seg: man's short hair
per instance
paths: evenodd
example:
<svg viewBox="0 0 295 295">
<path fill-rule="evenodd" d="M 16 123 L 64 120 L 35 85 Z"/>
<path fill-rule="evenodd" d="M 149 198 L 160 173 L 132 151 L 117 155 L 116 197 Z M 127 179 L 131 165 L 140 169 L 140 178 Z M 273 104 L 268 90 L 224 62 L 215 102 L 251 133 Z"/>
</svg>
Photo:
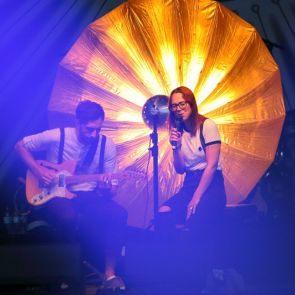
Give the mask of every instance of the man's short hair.
<svg viewBox="0 0 295 295">
<path fill-rule="evenodd" d="M 88 100 L 84 100 L 79 103 L 76 109 L 76 117 L 79 122 L 83 124 L 90 122 L 88 121 L 93 121 L 99 119 L 100 119 L 104 120 L 105 114 L 103 109 L 101 105 L 95 102 Z"/>
</svg>

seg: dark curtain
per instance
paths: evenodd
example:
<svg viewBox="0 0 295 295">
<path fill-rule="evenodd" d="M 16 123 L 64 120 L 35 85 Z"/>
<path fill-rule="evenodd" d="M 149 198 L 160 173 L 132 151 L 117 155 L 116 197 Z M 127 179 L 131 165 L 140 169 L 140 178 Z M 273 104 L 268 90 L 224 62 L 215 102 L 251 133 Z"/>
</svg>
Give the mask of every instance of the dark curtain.
<svg viewBox="0 0 295 295">
<path fill-rule="evenodd" d="M 18 185 L 17 178 L 23 168 L 14 152 L 14 145 L 16 141 L 26 135 L 41 131 L 47 128 L 47 107 L 55 77 L 57 66 L 67 52 L 88 24 L 123 2 L 123 0 L 9 0 L 0 2 L 0 174 L 1 204 L 11 197 Z"/>
</svg>

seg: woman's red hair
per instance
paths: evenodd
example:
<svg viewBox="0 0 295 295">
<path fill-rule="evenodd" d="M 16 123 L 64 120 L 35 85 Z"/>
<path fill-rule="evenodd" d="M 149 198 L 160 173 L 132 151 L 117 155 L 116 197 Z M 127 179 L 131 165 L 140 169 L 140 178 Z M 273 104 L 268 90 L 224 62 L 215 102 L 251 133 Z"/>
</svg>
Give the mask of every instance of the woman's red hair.
<svg viewBox="0 0 295 295">
<path fill-rule="evenodd" d="M 198 109 L 195 97 L 193 92 L 188 88 L 184 86 L 180 86 L 173 90 L 170 95 L 168 104 L 170 112 L 169 121 L 169 127 L 173 126 L 173 122 L 175 122 L 175 114 L 171 110 L 172 99 L 172 95 L 176 93 L 181 93 L 184 99 L 190 106 L 192 110 L 192 111 L 189 118 L 188 118 L 190 129 L 189 127 L 191 135 L 196 135 L 196 132 L 199 124 L 205 120 L 205 117 L 201 115 L 198 113 Z"/>
</svg>

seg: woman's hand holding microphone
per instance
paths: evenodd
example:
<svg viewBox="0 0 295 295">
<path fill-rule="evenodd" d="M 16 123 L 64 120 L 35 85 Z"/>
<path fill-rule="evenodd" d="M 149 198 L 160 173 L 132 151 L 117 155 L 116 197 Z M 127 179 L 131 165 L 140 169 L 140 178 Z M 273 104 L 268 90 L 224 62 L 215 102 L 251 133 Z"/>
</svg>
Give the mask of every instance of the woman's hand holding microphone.
<svg viewBox="0 0 295 295">
<path fill-rule="evenodd" d="M 173 150 L 176 150 L 180 148 L 181 147 L 182 133 L 183 132 L 178 131 L 177 128 L 171 128 L 170 132 L 170 136 L 169 140 Z"/>
</svg>

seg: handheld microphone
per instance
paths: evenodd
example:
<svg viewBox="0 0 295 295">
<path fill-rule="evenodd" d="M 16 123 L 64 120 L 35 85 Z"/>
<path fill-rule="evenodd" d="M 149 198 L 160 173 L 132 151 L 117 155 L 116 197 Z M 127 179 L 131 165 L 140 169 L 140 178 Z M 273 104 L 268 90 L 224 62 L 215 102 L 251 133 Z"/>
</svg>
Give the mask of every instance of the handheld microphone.
<svg viewBox="0 0 295 295">
<path fill-rule="evenodd" d="M 178 132 L 183 133 L 183 128 L 184 130 L 183 123 L 183 122 L 181 118 L 176 117 L 173 121 L 173 122 L 172 126 L 177 129 Z M 177 142 L 175 141 L 171 141 L 172 149 L 173 147 L 176 148 L 177 146 Z"/>
</svg>

